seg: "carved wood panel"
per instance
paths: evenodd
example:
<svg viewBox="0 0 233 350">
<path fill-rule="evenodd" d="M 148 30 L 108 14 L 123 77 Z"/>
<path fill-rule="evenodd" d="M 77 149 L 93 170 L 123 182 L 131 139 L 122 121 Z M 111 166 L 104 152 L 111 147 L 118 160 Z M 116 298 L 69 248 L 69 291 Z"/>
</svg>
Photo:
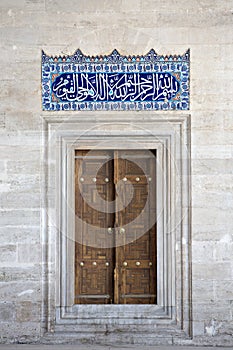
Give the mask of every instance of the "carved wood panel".
<svg viewBox="0 0 233 350">
<path fill-rule="evenodd" d="M 113 162 L 111 152 L 105 151 L 92 151 L 91 153 L 86 151 L 76 151 L 75 167 L 76 171 L 75 178 L 75 185 L 76 191 L 75 195 L 76 215 L 80 220 L 76 224 L 75 263 L 76 278 L 75 279 L 75 303 L 84 303 L 93 304 L 111 303 L 113 299 L 113 292 L 114 250 L 114 237 L 113 233 L 109 233 L 108 228 L 114 227 L 114 213 L 107 212 L 111 207 L 111 202 L 114 198 L 113 169 Z M 90 235 L 95 246 L 88 245 Z M 112 248 L 103 248 L 107 240 Z M 101 162 L 104 164 L 100 167 Z"/>
<path fill-rule="evenodd" d="M 150 219 L 155 216 L 155 201 L 156 197 L 155 188 L 155 157 L 150 151 L 119 151 L 115 160 L 117 163 L 116 183 L 119 184 L 117 200 L 117 205 L 122 204 L 126 207 L 121 211 L 116 210 L 116 220 L 118 228 L 116 238 L 122 244 L 116 248 L 117 287 L 115 290 L 115 302 L 122 304 L 146 304 L 155 303 L 156 299 L 156 230 L 155 221 Z M 133 187 L 133 198 L 127 206 L 127 197 L 125 193 L 129 192 L 129 187 Z M 136 220 L 142 212 L 141 220 Z M 124 244 L 124 240 L 130 241 L 128 244 Z"/>
</svg>

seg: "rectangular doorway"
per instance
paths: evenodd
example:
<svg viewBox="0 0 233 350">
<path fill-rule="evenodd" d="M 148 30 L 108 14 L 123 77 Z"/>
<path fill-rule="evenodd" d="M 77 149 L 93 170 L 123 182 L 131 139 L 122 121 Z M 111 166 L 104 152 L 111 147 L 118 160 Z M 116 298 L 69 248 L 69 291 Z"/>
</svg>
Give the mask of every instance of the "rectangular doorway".
<svg viewBox="0 0 233 350">
<path fill-rule="evenodd" d="M 75 157 L 75 288 L 75 304 L 157 304 L 157 262 L 156 229 L 156 153 L 152 150 L 95 150 L 75 150 Z"/>
</svg>

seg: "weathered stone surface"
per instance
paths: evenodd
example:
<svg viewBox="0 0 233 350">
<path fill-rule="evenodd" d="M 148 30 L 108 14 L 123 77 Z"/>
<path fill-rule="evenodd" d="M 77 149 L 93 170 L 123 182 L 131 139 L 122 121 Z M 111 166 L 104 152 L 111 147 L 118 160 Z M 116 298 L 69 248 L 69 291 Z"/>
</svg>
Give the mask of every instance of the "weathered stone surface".
<svg viewBox="0 0 233 350">
<path fill-rule="evenodd" d="M 0 130 L 3 129 L 5 129 L 5 113 L 3 112 L 1 113 L 0 114 Z"/>
<path fill-rule="evenodd" d="M 0 278 L 0 282 L 7 282 L 18 281 L 20 282 L 25 281 L 36 281 L 40 280 L 41 269 L 41 265 L 32 264 L 31 267 L 28 263 L 28 265 L 19 265 L 13 264 L 17 266 L 11 266 L 1 267 Z"/>
<path fill-rule="evenodd" d="M 8 245 L 0 246 L 0 250 L 1 262 L 0 264 L 4 264 L 8 262 L 16 262 L 16 246 L 12 244 L 13 245 Z"/>
<path fill-rule="evenodd" d="M 0 245 L 2 245 L 6 242 L 9 244 L 16 244 L 18 243 L 23 244 L 28 243 L 33 244 L 40 243 L 40 227 L 38 226 L 32 226 L 28 225 L 24 226 L 17 226 L 11 225 L 9 226 L 1 226 L 0 229 Z"/>
<path fill-rule="evenodd" d="M 231 281 L 233 277 L 232 274 L 232 266 L 227 262 L 212 263 L 207 260 L 208 261 L 204 261 L 201 263 L 193 263 L 193 278 L 196 279 L 210 280 L 225 281 Z"/>
<path fill-rule="evenodd" d="M 40 307 L 39 305 L 28 300 L 29 301 L 20 301 L 17 303 L 16 310 L 16 321 L 19 322 L 36 322 L 34 321 L 40 322 Z"/>
<path fill-rule="evenodd" d="M 59 349 L 68 350 L 113 350 L 117 349 L 124 350 L 140 350 L 141 346 L 134 345 L 134 346 L 121 345 L 117 345 L 117 344 L 113 346 L 107 345 L 96 345 L 98 344 L 92 345 L 87 344 L 83 345 L 82 344 L 76 345 L 58 345 L 60 344 L 54 345 L 44 345 L 42 344 L 38 345 L 34 344 L 32 345 L 26 344 L 22 344 L 24 345 L 18 344 L 20 345 L 11 345 L 3 346 L 5 345 L 0 345 L 0 349 L 17 350 L 24 350 L 22 349 L 31 350 L 41 350 L 39 349 L 46 350 L 61 350 Z M 180 346 L 165 346 L 157 345 L 151 346 L 143 346 L 143 350 L 180 350 Z M 202 350 L 211 350 L 214 348 L 210 347 L 200 347 L 202 346 L 195 347 L 195 346 L 191 348 L 193 349 Z M 190 346 L 182 346 L 182 350 L 190 350 Z M 230 348 L 224 347 L 219 348 L 222 350 L 227 350 Z M 217 347 L 215 347 L 215 349 L 220 349 Z"/>
<path fill-rule="evenodd" d="M 194 302 L 193 305 L 193 313 L 194 317 L 198 317 L 201 322 L 201 320 L 205 322 L 207 323 L 205 324 L 211 323 L 212 320 L 216 320 L 219 323 L 226 321 L 231 322 L 231 306 L 229 301 L 227 302 L 217 302 L 213 300 L 208 301 L 210 302 Z M 217 334 L 207 334 L 212 336 Z"/>
<path fill-rule="evenodd" d="M 214 228 L 209 221 L 207 224 L 198 224 L 193 225 L 193 239 L 196 241 L 219 241 L 229 243 L 227 242 L 232 242 L 233 238 L 232 230 L 231 229 L 229 224 L 228 223 L 224 223 L 216 224 Z"/>
<path fill-rule="evenodd" d="M 18 262 L 21 263 L 35 263 L 41 260 L 41 245 L 39 244 L 22 244 L 19 242 L 17 246 L 18 250 Z"/>
<path fill-rule="evenodd" d="M 21 210 L 21 209 L 16 210 L 12 210 L 8 209 L 10 210 L 5 210 L 0 212 L 0 226 L 11 225 L 15 226 L 16 225 L 37 225 L 39 224 L 40 216 L 40 212 L 37 210 L 30 210 L 30 211 L 25 209 Z"/>
<path fill-rule="evenodd" d="M 215 281 L 213 282 L 215 294 L 215 298 L 220 301 L 223 300 L 229 300 L 230 304 L 229 306 L 232 311 L 233 306 L 232 297 L 232 295 L 233 281 Z"/>
<path fill-rule="evenodd" d="M 214 256 L 214 250 L 216 246 L 216 243 L 208 242 L 210 241 L 207 241 L 203 242 L 193 242 L 192 249 L 193 261 L 198 262 L 205 260 L 210 263 L 215 261 Z"/>
<path fill-rule="evenodd" d="M 206 159 L 192 160 L 192 172 L 194 176 L 197 175 L 206 175 L 210 174 L 217 175 L 224 175 L 229 175 L 233 174 L 233 166 L 232 159 L 230 158 L 228 159 Z M 230 192 L 229 195 L 231 194 Z"/>
<path fill-rule="evenodd" d="M 6 300 L 6 299 L 10 297 L 11 301 L 14 303 L 19 303 L 23 301 L 29 301 L 35 303 L 39 303 L 41 299 L 41 294 L 40 296 L 41 289 L 41 285 L 40 281 L 27 280 L 25 279 L 26 280 L 21 280 L 4 282 L 0 282 L 1 295 L 2 299 Z"/>
<path fill-rule="evenodd" d="M 14 320 L 15 308 L 14 304 L 9 302 L 0 302 L 0 316 L 1 322 L 7 322 L 12 321 Z"/>
</svg>

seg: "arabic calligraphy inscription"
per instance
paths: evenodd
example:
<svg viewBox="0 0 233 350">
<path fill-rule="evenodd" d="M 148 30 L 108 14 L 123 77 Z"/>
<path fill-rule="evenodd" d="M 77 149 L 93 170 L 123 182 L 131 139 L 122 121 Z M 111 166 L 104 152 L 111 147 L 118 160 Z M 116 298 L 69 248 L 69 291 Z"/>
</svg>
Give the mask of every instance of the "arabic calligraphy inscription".
<svg viewBox="0 0 233 350">
<path fill-rule="evenodd" d="M 158 56 L 152 49 L 146 56 L 128 57 L 121 56 L 115 49 L 112 54 L 108 56 L 91 58 L 82 54 L 81 51 L 77 51 L 73 56 L 55 58 L 47 56 L 42 52 L 42 104 L 44 110 L 116 110 L 149 110 L 153 109 L 160 110 L 174 109 L 185 110 L 189 109 L 189 50 L 182 56 Z"/>
</svg>

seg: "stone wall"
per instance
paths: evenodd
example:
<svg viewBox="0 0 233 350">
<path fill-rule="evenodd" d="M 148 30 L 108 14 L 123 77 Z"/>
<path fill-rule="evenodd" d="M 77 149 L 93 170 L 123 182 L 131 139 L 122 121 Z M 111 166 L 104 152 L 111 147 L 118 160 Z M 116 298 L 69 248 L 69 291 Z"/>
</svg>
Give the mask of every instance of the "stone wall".
<svg viewBox="0 0 233 350">
<path fill-rule="evenodd" d="M 233 212 L 233 118 L 232 114 L 233 74 L 233 0 L 113 0 L 0 0 L 1 67 L 0 122 L 0 147 L 1 151 L 0 170 L 1 209 L 0 234 L 0 338 L 2 342 L 27 341 L 44 341 L 42 323 L 42 268 L 41 220 L 43 212 L 41 193 L 42 180 L 41 157 L 43 147 L 41 142 L 43 115 L 41 108 L 41 49 L 50 55 L 71 54 L 78 48 L 89 55 L 108 54 L 115 48 L 122 54 L 146 54 L 152 47 L 160 54 L 183 54 L 189 47 L 191 51 L 191 101 L 192 195 L 192 270 L 193 336 L 192 343 L 232 345 L 233 323 Z M 168 112 L 171 116 L 177 112 Z M 137 112 L 137 119 L 142 115 Z"/>
</svg>

